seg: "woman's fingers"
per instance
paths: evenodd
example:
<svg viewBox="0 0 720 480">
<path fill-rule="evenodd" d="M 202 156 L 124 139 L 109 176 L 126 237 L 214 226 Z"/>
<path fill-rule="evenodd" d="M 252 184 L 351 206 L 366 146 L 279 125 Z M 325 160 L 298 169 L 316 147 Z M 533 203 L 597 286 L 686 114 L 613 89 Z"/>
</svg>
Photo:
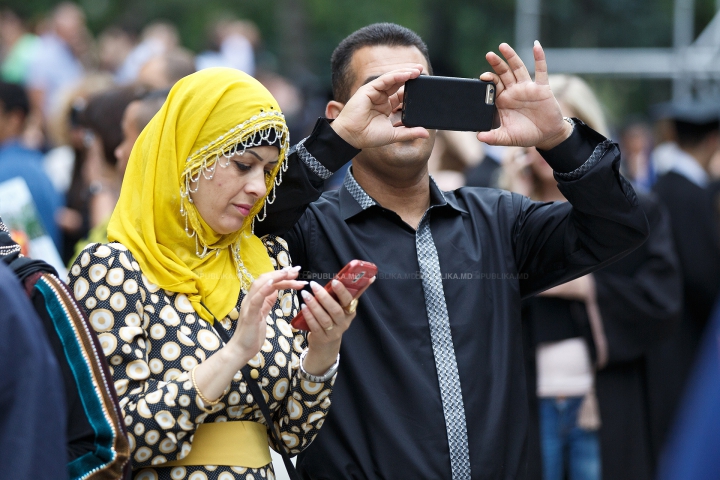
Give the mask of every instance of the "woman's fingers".
<svg viewBox="0 0 720 480">
<path fill-rule="evenodd" d="M 265 273 L 259 276 L 252 284 L 245 298 L 241 307 L 241 311 L 245 312 L 251 316 L 251 317 L 259 313 L 264 317 L 267 313 L 274 302 L 270 302 L 270 307 L 267 307 L 266 299 L 277 295 L 278 290 L 293 289 L 302 289 L 307 282 L 295 280 L 299 274 L 300 266 L 288 267 L 279 270 Z"/>
<path fill-rule="evenodd" d="M 320 303 L 316 297 L 303 290 L 301 293 L 304 301 L 303 310 L 305 315 L 311 314 L 312 316 L 323 330 L 328 331 L 333 329 L 335 325 L 332 318 Z"/>
<path fill-rule="evenodd" d="M 331 288 L 338 298 L 337 302 L 340 306 L 343 309 L 348 307 L 352 301 L 354 297 L 340 281 L 336 280 L 331 280 Z"/>
<path fill-rule="evenodd" d="M 246 297 L 243 301 L 243 307 L 247 301 L 248 312 L 260 311 L 262 307 L 266 297 L 276 291 L 273 280 L 264 279 L 261 281 L 255 281 L 251 287 L 251 289 Z"/>
</svg>

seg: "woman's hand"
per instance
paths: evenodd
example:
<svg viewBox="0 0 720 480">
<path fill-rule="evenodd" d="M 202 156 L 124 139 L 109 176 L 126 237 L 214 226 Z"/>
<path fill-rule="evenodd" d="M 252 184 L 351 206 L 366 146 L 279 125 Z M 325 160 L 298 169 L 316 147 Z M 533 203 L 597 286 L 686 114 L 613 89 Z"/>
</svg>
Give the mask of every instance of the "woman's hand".
<svg viewBox="0 0 720 480">
<path fill-rule="evenodd" d="M 305 319 L 310 331 L 308 338 L 308 350 L 303 367 L 311 375 L 322 375 L 333 365 L 339 352 L 342 336 L 349 327 L 356 314 L 354 310 L 350 313 L 345 311 L 353 301 L 353 297 L 343 284 L 337 280 L 332 280 L 331 287 L 338 299 L 334 299 L 325 289 L 315 282 L 310 283 L 315 297 L 302 290 L 301 294 L 305 302 L 302 308 Z M 370 282 L 357 293 L 354 299 L 358 300 L 368 287 L 374 282 L 376 277 L 373 277 Z"/>
<path fill-rule="evenodd" d="M 408 128 L 397 122 L 397 112 L 402 102 L 402 88 L 407 80 L 420 76 L 423 67 L 418 65 L 414 68 L 409 68 L 392 71 L 383 75 L 360 87 L 345 105 L 331 126 L 346 142 L 359 149 L 377 147 L 397 142 L 410 141 L 420 138 L 429 138 L 429 132 L 421 127 Z"/>
<path fill-rule="evenodd" d="M 271 309 L 277 300 L 278 291 L 288 289 L 301 289 L 308 283 L 296 280 L 300 267 L 296 266 L 262 274 L 254 281 L 242 302 L 234 334 L 227 346 L 232 350 L 240 366 L 244 365 L 258 353 L 265 341 L 267 332 L 266 318 L 269 314 Z"/>
<path fill-rule="evenodd" d="M 308 282 L 296 280 L 301 267 L 297 266 L 262 274 L 254 281 L 242 302 L 236 328 L 230 341 L 215 355 L 211 356 L 195 368 L 194 376 L 198 390 L 208 399 L 212 401 L 220 397 L 231 381 L 234 375 L 258 353 L 266 340 L 267 328 L 266 318 L 277 299 L 279 290 L 303 288 Z"/>
<path fill-rule="evenodd" d="M 564 120 L 559 106 L 549 86 L 547 66 L 544 51 L 537 41 L 533 48 L 535 64 L 535 82 L 531 78 L 529 72 L 516 52 L 506 42 L 500 45 L 499 50 L 507 60 L 507 63 L 491 51 L 485 56 L 495 73 L 486 72 L 481 75 L 480 80 L 495 82 L 496 86 L 496 104 L 502 126 L 494 130 L 477 133 L 478 140 L 494 145 L 519 146 L 535 146 L 540 149 L 547 150 L 556 146 L 569 137 L 572 132 L 572 126 Z"/>
</svg>

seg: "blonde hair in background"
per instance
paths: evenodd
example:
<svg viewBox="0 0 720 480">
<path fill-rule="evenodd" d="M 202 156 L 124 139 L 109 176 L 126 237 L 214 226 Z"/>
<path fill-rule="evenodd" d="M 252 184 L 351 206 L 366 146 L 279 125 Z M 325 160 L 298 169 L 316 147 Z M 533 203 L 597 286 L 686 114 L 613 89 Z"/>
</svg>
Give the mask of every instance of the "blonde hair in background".
<svg viewBox="0 0 720 480">
<path fill-rule="evenodd" d="M 569 108 L 573 112 L 563 112 L 577 118 L 605 137 L 609 137 L 609 130 L 603 109 L 596 95 L 587 83 L 581 78 L 573 75 L 559 74 L 549 75 L 549 84 L 554 95 L 562 107 Z M 497 182 L 499 188 L 507 190 L 516 191 L 512 176 L 508 171 L 509 165 L 518 153 L 519 148 L 509 147 L 505 152 L 502 169 Z M 531 192 L 519 192 L 527 195 L 537 201 L 537 191 L 539 179 L 531 172 L 533 186 Z"/>
<path fill-rule="evenodd" d="M 571 109 L 576 117 L 585 123 L 594 130 L 606 137 L 610 135 L 603 109 L 598 99 L 593 91 L 583 79 L 573 75 L 555 74 L 549 76 L 549 83 L 552 91 L 558 101 Z"/>
</svg>

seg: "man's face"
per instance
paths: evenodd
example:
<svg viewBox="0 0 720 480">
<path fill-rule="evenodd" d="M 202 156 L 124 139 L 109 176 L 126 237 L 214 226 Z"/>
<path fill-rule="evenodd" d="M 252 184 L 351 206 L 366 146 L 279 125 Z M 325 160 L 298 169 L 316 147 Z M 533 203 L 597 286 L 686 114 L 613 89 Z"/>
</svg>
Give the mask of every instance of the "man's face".
<svg viewBox="0 0 720 480">
<path fill-rule="evenodd" d="M 372 46 L 362 48 L 355 52 L 350 63 L 350 71 L 353 81 L 350 93 L 354 94 L 360 87 L 377 77 L 393 70 L 410 67 L 421 64 L 427 73 L 428 64 L 422 53 L 415 47 Z M 385 172 L 393 171 L 391 167 L 420 166 L 427 163 L 433 148 L 435 137 L 435 130 L 429 130 L 431 137 L 407 142 L 396 143 L 381 147 L 365 149 L 356 157 L 356 161 L 366 164 L 371 168 Z"/>
</svg>

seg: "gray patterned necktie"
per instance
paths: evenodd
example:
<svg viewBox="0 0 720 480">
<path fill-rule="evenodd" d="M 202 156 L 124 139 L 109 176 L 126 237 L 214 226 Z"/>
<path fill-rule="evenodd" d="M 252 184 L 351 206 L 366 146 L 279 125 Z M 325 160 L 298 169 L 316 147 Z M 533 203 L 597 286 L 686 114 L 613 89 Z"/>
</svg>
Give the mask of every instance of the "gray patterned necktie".
<svg viewBox="0 0 720 480">
<path fill-rule="evenodd" d="M 436 247 L 430 230 L 428 210 L 419 225 L 416 236 L 416 246 L 429 324 L 434 357 L 439 383 L 449 446 L 452 476 L 452 480 L 469 480 L 471 475 L 467 429 L 459 375 L 449 321 L 449 317 L 442 282 L 442 276 Z"/>
</svg>

